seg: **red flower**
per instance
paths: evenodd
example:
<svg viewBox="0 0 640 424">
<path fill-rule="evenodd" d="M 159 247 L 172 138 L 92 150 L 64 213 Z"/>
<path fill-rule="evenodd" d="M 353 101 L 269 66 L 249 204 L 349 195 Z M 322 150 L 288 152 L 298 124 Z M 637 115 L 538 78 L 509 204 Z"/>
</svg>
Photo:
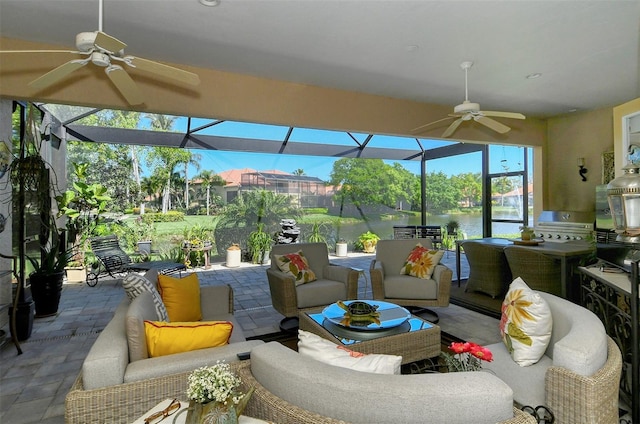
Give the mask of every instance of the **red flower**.
<svg viewBox="0 0 640 424">
<path fill-rule="evenodd" d="M 407 261 L 408 262 L 416 262 L 422 258 L 423 253 L 428 251 L 429 250 L 424 247 L 420 247 L 416 246 L 410 253 L 409 257 Z"/>
<path fill-rule="evenodd" d="M 486 362 L 490 362 L 493 360 L 492 353 L 490 350 L 484 347 L 474 344 L 469 352 L 470 352 L 470 354 L 481 360 L 488 361 Z"/>
<path fill-rule="evenodd" d="M 465 343 L 460 343 L 452 342 L 450 346 L 449 347 L 454 353 L 459 354 L 467 352 L 465 345 Z"/>
<path fill-rule="evenodd" d="M 293 254 L 289 254 L 285 255 L 286 258 L 290 260 L 290 262 L 296 266 L 298 270 L 306 270 L 307 268 L 306 264 L 300 254 L 295 253 L 291 253 Z"/>
</svg>

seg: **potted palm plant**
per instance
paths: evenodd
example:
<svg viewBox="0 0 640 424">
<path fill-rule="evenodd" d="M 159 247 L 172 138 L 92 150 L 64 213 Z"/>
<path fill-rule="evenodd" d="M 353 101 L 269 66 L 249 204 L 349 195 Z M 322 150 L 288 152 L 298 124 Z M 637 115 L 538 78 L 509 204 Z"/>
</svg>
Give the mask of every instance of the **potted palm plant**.
<svg viewBox="0 0 640 424">
<path fill-rule="evenodd" d="M 273 241 L 270 235 L 263 230 L 264 224 L 260 223 L 255 231 L 251 232 L 249 235 L 247 243 L 252 262 L 258 264 L 268 262 L 268 257 Z"/>
<path fill-rule="evenodd" d="M 450 220 L 450 221 L 446 223 L 447 234 L 450 235 L 456 235 L 459 228 L 459 223 L 455 220 Z"/>
<path fill-rule="evenodd" d="M 65 269 L 71 258 L 72 254 L 70 250 L 65 249 L 63 239 L 56 231 L 52 231 L 52 237 L 49 248 L 41 246 L 41 252 L 39 260 L 28 256 L 27 257 L 34 269 L 29 275 L 31 292 L 35 306 L 35 317 L 45 317 L 57 314 L 65 273 Z"/>
</svg>

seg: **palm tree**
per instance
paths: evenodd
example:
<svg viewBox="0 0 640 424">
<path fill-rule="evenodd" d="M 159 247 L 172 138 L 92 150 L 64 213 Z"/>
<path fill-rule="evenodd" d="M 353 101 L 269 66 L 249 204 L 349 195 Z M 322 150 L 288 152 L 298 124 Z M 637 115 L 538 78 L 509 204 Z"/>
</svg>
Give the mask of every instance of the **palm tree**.
<svg viewBox="0 0 640 424">
<path fill-rule="evenodd" d="M 189 206 L 189 184 L 188 169 L 189 165 L 194 165 L 197 171 L 200 169 L 200 161 L 203 157 L 197 153 L 192 153 L 188 161 L 184 163 L 185 167 L 184 170 L 185 184 L 184 197 L 185 205 L 185 209 L 188 210 Z"/>
<path fill-rule="evenodd" d="M 293 171 L 293 175 L 300 176 L 306 175 L 304 170 L 300 168 L 297 169 Z"/>
<path fill-rule="evenodd" d="M 206 189 L 206 214 L 209 215 L 210 213 L 210 209 L 211 195 L 210 190 L 212 186 L 220 186 L 226 183 L 220 176 L 216 174 L 211 170 L 204 170 L 197 176 L 201 181 L 202 188 Z"/>
<path fill-rule="evenodd" d="M 175 167 L 179 164 L 187 162 L 191 159 L 192 155 L 188 150 L 177 148 L 158 146 L 154 146 L 147 156 L 147 165 L 154 168 L 154 173 L 162 177 L 165 184 L 163 191 L 162 212 L 165 213 L 170 209 L 170 198 L 172 182 Z"/>
</svg>

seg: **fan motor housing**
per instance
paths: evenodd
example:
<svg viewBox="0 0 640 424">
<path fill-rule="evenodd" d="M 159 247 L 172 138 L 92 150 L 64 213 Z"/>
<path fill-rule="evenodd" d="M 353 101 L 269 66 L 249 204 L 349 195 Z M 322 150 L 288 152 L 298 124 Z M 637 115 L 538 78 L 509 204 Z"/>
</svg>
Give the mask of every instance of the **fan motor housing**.
<svg viewBox="0 0 640 424">
<path fill-rule="evenodd" d="M 465 102 L 461 104 L 454 107 L 454 113 L 459 113 L 478 112 L 480 109 L 480 105 L 477 103 L 473 103 L 465 101 Z"/>
<path fill-rule="evenodd" d="M 95 41 L 97 34 L 94 32 L 82 32 L 76 35 L 76 46 L 79 51 L 84 52 L 88 52 L 94 48 Z"/>
</svg>

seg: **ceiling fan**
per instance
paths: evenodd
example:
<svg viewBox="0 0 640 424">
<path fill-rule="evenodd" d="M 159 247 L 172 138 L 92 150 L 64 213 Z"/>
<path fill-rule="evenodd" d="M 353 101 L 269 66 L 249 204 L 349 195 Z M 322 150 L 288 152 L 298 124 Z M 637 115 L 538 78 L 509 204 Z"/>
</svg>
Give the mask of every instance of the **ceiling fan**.
<svg viewBox="0 0 640 424">
<path fill-rule="evenodd" d="M 82 32 L 76 35 L 76 43 L 77 51 L 57 50 L 24 50 L 0 51 L 0 54 L 32 54 L 65 53 L 86 57 L 71 60 L 57 67 L 29 83 L 31 87 L 40 90 L 55 84 L 74 71 L 90 63 L 105 68 L 105 72 L 111 81 L 130 105 L 137 105 L 144 102 L 142 93 L 137 85 L 125 70 L 126 66 L 135 68 L 169 79 L 195 86 L 200 82 L 198 75 L 190 72 L 150 60 L 123 54 L 126 44 L 102 31 L 103 21 L 103 0 L 98 0 L 99 6 L 99 30 L 94 32 Z"/>
<path fill-rule="evenodd" d="M 443 139 L 451 136 L 461 124 L 465 121 L 473 120 L 501 134 L 508 132 L 511 128 L 489 117 L 495 117 L 517 119 L 525 119 L 524 115 L 520 113 L 510 112 L 486 111 L 481 111 L 479 103 L 473 103 L 468 100 L 468 78 L 467 80 L 468 71 L 472 66 L 474 62 L 466 61 L 461 63 L 461 67 L 465 72 L 465 99 L 463 103 L 454 107 L 454 113 L 445 118 L 423 125 L 410 131 L 415 134 L 423 132 L 434 125 L 447 120 L 455 119 L 442 135 Z"/>
</svg>

